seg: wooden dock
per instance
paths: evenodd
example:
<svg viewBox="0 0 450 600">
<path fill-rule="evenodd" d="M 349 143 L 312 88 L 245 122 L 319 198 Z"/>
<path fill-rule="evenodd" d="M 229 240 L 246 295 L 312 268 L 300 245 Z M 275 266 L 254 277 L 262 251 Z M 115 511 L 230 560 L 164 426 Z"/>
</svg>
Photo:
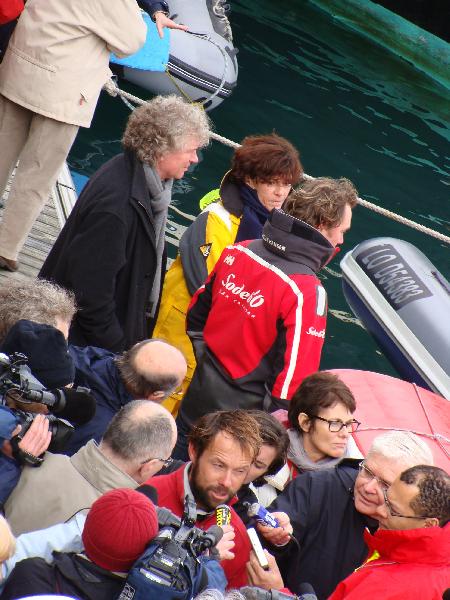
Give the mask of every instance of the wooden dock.
<svg viewBox="0 0 450 600">
<path fill-rule="evenodd" d="M 45 206 L 34 225 L 19 256 L 19 270 L 13 273 L 0 269 L 0 285 L 4 284 L 8 279 L 20 279 L 30 277 L 36 277 L 42 265 L 67 218 L 76 200 L 77 196 L 73 181 L 70 172 L 65 162 L 59 177 Z M 3 203 L 7 203 L 9 188 L 8 186 L 3 199 Z M 0 220 L 3 212 L 3 205 L 0 209 Z"/>
</svg>

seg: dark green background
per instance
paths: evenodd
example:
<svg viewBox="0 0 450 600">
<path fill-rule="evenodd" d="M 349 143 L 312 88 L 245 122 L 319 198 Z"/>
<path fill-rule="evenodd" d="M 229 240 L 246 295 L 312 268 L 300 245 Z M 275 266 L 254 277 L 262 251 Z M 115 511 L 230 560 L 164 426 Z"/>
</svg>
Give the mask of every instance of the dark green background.
<svg viewBox="0 0 450 600">
<path fill-rule="evenodd" d="M 450 155 L 449 92 L 417 71 L 412 66 L 342 27 L 305 1 L 291 1 L 255 0 L 247 2 L 233 2 L 231 19 L 240 68 L 238 85 L 232 97 L 210 114 L 216 131 L 236 141 L 249 134 L 275 131 L 291 140 L 300 150 L 305 171 L 312 175 L 345 176 L 352 180 L 363 197 L 450 236 Z M 322 362 L 322 368 L 341 367 L 366 369 L 395 374 L 365 331 L 352 319 L 341 290 L 339 262 L 336 258 L 322 277 L 329 296 L 330 311 Z M 91 130 L 81 130 L 68 161 L 76 171 L 89 175 L 108 159 L 120 151 L 120 137 L 129 112 L 121 101 L 102 94 Z M 348 250 L 364 239 L 384 235 L 402 238 L 418 246 L 445 276 L 450 279 L 449 246 L 359 207 L 354 212 L 353 229 L 348 233 L 342 252 Z M 201 163 L 175 187 L 174 203 L 186 212 L 197 214 L 199 197 L 218 184 L 229 163 L 231 150 L 215 142 L 202 155 Z M 144 90 L 121 83 L 123 87 L 142 97 L 149 96 Z"/>
</svg>

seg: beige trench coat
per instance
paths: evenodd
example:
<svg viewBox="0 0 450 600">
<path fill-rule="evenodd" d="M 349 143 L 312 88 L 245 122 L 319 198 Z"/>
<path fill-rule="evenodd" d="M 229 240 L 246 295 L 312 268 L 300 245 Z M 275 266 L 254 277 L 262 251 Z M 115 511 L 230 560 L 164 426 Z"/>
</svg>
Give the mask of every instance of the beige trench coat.
<svg viewBox="0 0 450 600">
<path fill-rule="evenodd" d="M 135 53 L 144 44 L 147 30 L 139 8 L 135 0 L 28 0 L 12 37 L 0 69 L 0 93 L 12 101 L 34 112 L 59 121 L 89 128 L 102 86 L 111 76 L 108 64 L 111 51 L 120 57 Z"/>
</svg>

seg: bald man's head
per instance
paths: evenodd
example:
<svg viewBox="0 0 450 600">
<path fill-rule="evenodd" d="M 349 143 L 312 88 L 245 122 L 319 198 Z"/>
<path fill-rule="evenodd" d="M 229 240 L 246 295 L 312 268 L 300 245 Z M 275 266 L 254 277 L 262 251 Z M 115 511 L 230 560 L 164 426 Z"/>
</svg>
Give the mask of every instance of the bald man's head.
<svg viewBox="0 0 450 600">
<path fill-rule="evenodd" d="M 135 398 L 144 398 L 161 402 L 180 386 L 186 374 L 187 365 L 183 354 L 173 346 L 159 339 L 151 339 L 139 343 L 135 345 L 116 359 L 116 365 L 120 373 L 123 382 L 128 392 Z"/>
<path fill-rule="evenodd" d="M 127 404 L 118 411 L 109 424 L 100 444 L 100 451 L 114 464 L 136 480 L 141 483 L 160 470 L 166 460 L 171 454 L 177 438 L 177 430 L 174 418 L 166 409 L 157 403 L 144 400 L 134 400 Z"/>
</svg>

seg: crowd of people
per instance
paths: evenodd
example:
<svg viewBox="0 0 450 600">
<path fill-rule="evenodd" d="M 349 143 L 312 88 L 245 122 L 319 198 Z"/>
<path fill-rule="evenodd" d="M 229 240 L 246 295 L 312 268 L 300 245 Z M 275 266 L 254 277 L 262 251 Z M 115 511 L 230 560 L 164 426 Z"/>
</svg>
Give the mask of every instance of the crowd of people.
<svg viewBox="0 0 450 600">
<path fill-rule="evenodd" d="M 11 278 L 0 286 L 0 550 L 1 600 L 58 594 L 82 600 L 137 600 L 156 594 L 182 600 L 266 600 L 309 593 L 309 599 L 442 599 L 450 586 L 450 475 L 433 464 L 433 454 L 423 438 L 410 431 L 388 431 L 376 436 L 364 457 L 352 437 L 362 424 L 355 418 L 356 401 L 351 389 L 336 375 L 319 369 L 326 334 L 327 294 L 318 273 L 334 257 L 351 225 L 358 192 L 347 178 L 305 178 L 297 148 L 277 133 L 247 136 L 236 151 L 219 186 L 201 199 L 202 211 L 181 237 L 178 256 L 166 273 L 165 230 L 173 183 L 198 161 L 197 151 L 209 143 L 211 124 L 203 109 L 175 96 L 156 97 L 131 113 L 122 138 L 123 153 L 111 159 L 90 178 L 35 280 Z M 18 271 L 18 254 L 80 127 L 89 125 L 101 87 L 108 78 L 108 53 L 123 55 L 136 51 L 145 40 L 145 27 L 138 5 L 151 14 L 161 35 L 164 27 L 186 29 L 172 19 L 166 2 L 122 0 L 116 3 L 50 0 L 28 0 L 18 22 L 0 30 L 0 38 L 11 35 L 0 68 L 0 191 L 19 161 L 0 227 L 0 269 Z M 255 527 L 262 550 L 253 547 L 248 530 Z"/>
</svg>

